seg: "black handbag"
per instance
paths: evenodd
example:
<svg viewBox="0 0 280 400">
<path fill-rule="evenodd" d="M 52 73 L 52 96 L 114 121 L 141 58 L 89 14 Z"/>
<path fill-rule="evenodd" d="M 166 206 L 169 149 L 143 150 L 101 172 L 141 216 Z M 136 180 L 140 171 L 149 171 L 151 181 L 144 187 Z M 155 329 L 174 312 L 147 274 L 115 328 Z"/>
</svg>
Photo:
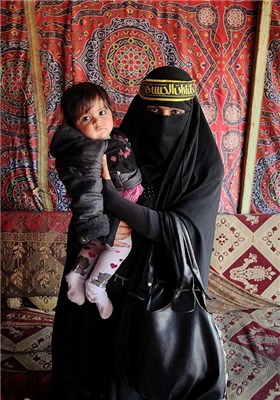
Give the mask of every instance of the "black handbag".
<svg viewBox="0 0 280 400">
<path fill-rule="evenodd" d="M 145 284 L 150 285 L 150 292 L 147 300 L 134 293 L 129 293 L 116 334 L 115 351 L 115 361 L 117 372 L 122 379 L 144 397 L 150 400 L 221 400 L 225 398 L 226 378 L 225 357 L 220 337 L 213 319 L 213 315 L 207 311 L 205 303 L 206 296 L 187 230 L 181 222 L 175 219 L 178 235 L 177 262 L 182 263 L 184 271 L 178 287 L 173 291 L 163 282 L 156 279 L 153 264 L 153 251 L 151 251 L 146 270 Z"/>
</svg>

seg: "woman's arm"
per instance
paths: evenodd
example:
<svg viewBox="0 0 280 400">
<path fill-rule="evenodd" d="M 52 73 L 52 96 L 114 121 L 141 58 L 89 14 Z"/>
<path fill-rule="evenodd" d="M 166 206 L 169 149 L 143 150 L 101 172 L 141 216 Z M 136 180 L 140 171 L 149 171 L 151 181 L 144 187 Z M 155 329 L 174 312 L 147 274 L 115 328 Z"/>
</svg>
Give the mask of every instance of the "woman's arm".
<svg viewBox="0 0 280 400">
<path fill-rule="evenodd" d="M 142 235 L 154 241 L 161 241 L 162 239 L 158 212 L 137 204 L 135 204 L 123 198 L 114 186 L 111 180 L 106 161 L 106 157 L 103 157 L 102 164 L 103 190 L 104 207 L 105 211 L 124 221 L 135 230 Z"/>
</svg>

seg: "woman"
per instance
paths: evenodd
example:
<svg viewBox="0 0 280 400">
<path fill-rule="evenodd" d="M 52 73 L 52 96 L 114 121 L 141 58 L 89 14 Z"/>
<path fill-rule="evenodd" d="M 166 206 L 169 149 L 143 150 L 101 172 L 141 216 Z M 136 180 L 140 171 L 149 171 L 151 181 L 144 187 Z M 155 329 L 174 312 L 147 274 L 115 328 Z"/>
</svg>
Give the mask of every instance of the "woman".
<svg viewBox="0 0 280 400">
<path fill-rule="evenodd" d="M 107 290 L 114 306 L 114 312 L 108 320 L 100 320 L 89 302 L 80 307 L 67 301 L 67 288 L 63 279 L 58 303 L 54 327 L 53 342 L 53 369 L 54 399 L 77 400 L 109 399 L 114 400 L 138 400 L 143 399 L 134 390 L 114 377 L 112 353 L 114 334 L 123 305 L 126 289 L 133 281 L 136 285 L 145 265 L 151 244 L 155 244 L 156 262 L 161 268 L 162 278 L 175 282 L 179 279 L 179 271 L 164 267 L 169 256 L 174 251 L 172 215 L 177 215 L 188 231 L 200 271 L 204 286 L 207 287 L 211 252 L 223 174 L 223 167 L 219 153 L 211 132 L 195 94 L 194 82 L 186 72 L 176 67 L 160 67 L 148 74 L 141 84 L 140 91 L 133 100 L 121 125 L 121 130 L 125 133 L 132 145 L 142 176 L 144 191 L 137 204 L 133 204 L 122 198 L 114 188 L 104 162 L 104 187 L 103 191 L 105 210 L 126 223 L 133 229 L 133 244 L 131 253 L 119 268 L 117 278 L 108 282 Z M 74 240 L 70 225 L 67 258 L 65 273 L 70 270 L 79 246 Z M 116 240 L 126 235 L 124 226 L 118 230 Z"/>
</svg>

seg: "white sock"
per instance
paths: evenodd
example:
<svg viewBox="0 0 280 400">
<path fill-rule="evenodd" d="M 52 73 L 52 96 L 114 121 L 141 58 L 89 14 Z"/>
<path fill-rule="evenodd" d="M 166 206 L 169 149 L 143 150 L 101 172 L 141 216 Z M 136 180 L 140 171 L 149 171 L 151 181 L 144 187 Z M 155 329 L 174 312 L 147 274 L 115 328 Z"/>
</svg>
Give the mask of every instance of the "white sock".
<svg viewBox="0 0 280 400">
<path fill-rule="evenodd" d="M 90 281 L 90 278 L 86 281 L 85 286 L 85 294 L 88 300 L 92 303 L 96 303 L 98 310 L 100 314 L 101 318 L 106 319 L 110 317 L 113 311 L 113 307 L 111 302 L 107 294 L 106 289 L 105 287 L 100 287 Z"/>
<path fill-rule="evenodd" d="M 66 282 L 67 280 L 69 291 L 68 289 L 67 295 L 70 301 L 74 302 L 78 305 L 82 305 L 85 301 L 85 279 L 86 277 L 77 273 L 73 271 L 72 271 L 66 275 Z"/>
</svg>

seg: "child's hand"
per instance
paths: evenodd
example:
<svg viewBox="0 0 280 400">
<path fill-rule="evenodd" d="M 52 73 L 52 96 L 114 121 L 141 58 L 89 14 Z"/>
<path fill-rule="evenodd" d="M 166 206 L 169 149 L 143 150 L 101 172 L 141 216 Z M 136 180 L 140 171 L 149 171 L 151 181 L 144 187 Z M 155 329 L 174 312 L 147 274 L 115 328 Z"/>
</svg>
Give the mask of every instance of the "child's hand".
<svg viewBox="0 0 280 400">
<path fill-rule="evenodd" d="M 104 154 L 102 158 L 102 178 L 106 180 L 110 180 L 111 179 L 110 174 L 108 168 L 106 155 Z"/>
</svg>

